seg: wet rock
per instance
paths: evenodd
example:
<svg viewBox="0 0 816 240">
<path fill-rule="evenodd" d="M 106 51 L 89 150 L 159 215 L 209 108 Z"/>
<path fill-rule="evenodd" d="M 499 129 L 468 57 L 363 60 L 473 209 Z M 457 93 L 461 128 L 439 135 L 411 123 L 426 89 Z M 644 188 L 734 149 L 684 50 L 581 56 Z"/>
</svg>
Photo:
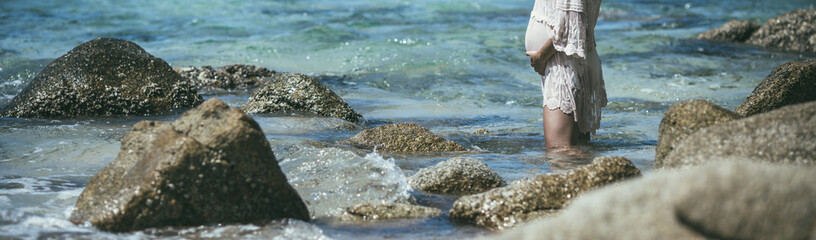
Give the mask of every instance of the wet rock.
<svg viewBox="0 0 816 240">
<path fill-rule="evenodd" d="M 701 129 L 675 144 L 675 148 L 663 161 L 663 167 L 685 167 L 697 165 L 705 162 L 723 159 L 750 159 L 767 162 L 812 165 L 816 164 L 816 101 L 807 103 L 783 107 L 769 112 Z"/>
<path fill-rule="evenodd" d="M 640 171 L 628 160 L 622 157 L 601 157 L 593 160 L 591 164 L 562 174 L 551 174 L 541 175 L 513 182 L 506 187 L 498 188 L 479 194 L 464 196 L 455 201 L 449 213 L 452 218 L 458 221 L 470 222 L 493 229 L 501 230 L 510 228 L 519 224 L 555 211 L 564 207 L 574 198 L 587 191 L 632 177 L 640 176 Z"/>
<path fill-rule="evenodd" d="M 329 117 L 333 117 L 342 119 L 352 122 L 359 122 L 363 120 L 363 117 L 352 109 L 346 102 L 329 89 L 313 78 L 302 74 L 292 73 L 279 73 L 270 82 L 254 93 L 250 98 L 248 102 L 243 108 L 247 113 L 259 113 L 292 112 L 296 111 L 307 112 Z"/>
<path fill-rule="evenodd" d="M 181 78 L 164 60 L 154 57 L 132 42 L 108 38 L 99 38 L 81 44 L 52 62 L 29 83 L 2 111 L 2 116 L 25 118 L 59 118 L 83 116 L 109 116 L 159 114 L 172 109 L 190 107 L 200 104 L 202 100 L 196 89 Z"/>
<path fill-rule="evenodd" d="M 744 116 L 748 116 L 766 112 L 788 105 L 812 101 L 816 101 L 816 60 L 807 60 L 805 61 L 796 61 L 787 63 L 780 66 L 775 69 L 766 77 L 760 83 L 741 105 L 736 109 L 736 113 Z"/>
<path fill-rule="evenodd" d="M 370 129 L 365 130 L 350 138 L 342 142 L 343 143 L 366 149 L 373 149 L 376 147 L 377 151 L 391 153 L 416 153 L 439 152 L 444 152 L 467 151 L 468 149 L 455 142 L 443 138 L 434 134 L 430 130 L 413 123 L 399 123 L 380 126 Z"/>
<path fill-rule="evenodd" d="M 492 131 L 485 129 L 476 129 L 478 130 L 474 130 L 471 134 L 480 135 L 484 135 L 492 133 Z"/>
<path fill-rule="evenodd" d="M 671 106 L 666 112 L 659 126 L 658 144 L 656 149 L 655 164 L 656 167 L 662 167 L 664 158 L 673 150 L 676 143 L 697 130 L 718 124 L 738 119 L 738 115 L 705 100 L 691 100 L 678 103 Z"/>
<path fill-rule="evenodd" d="M 439 216 L 443 213 L 439 209 L 415 205 L 399 203 L 385 203 L 363 202 L 355 205 L 346 209 L 346 211 L 349 215 L 362 220 L 382 220 L 399 219 L 422 218 L 430 218 Z"/>
<path fill-rule="evenodd" d="M 658 172 L 645 177 L 594 191 L 581 196 L 563 211 L 554 217 L 542 219 L 504 233 L 493 239 L 811 239 L 816 236 L 813 228 L 816 224 L 816 169 L 738 161 L 708 164 L 692 169 Z"/>
<path fill-rule="evenodd" d="M 731 20 L 722 26 L 697 35 L 697 39 L 702 39 L 715 41 L 734 42 L 745 42 L 760 26 L 759 24 L 748 21 Z"/>
<path fill-rule="evenodd" d="M 480 193 L 498 187 L 506 186 L 506 182 L 495 172 L 482 162 L 476 159 L 463 157 L 454 157 L 454 158 L 420 170 L 408 179 L 413 189 L 425 192 L 444 194 L 455 194 L 459 195 Z"/>
<path fill-rule="evenodd" d="M 751 36 L 747 41 L 747 43 L 763 47 L 793 51 L 808 52 L 816 52 L 816 22 L 816 8 L 802 9 L 789 12 L 769 20 L 755 32 Z"/>
<path fill-rule="evenodd" d="M 174 67 L 173 69 L 198 89 L 203 90 L 245 90 L 259 87 L 277 74 L 276 71 L 253 65 L 235 64 L 221 67 L 220 69 L 215 69 L 210 66 L 204 66 L 199 68 L 195 67 Z"/>
<path fill-rule="evenodd" d="M 218 99 L 212 99 L 185 113 L 180 119 L 171 123 L 151 121 L 138 122 L 122 141 L 121 150 L 116 159 L 93 177 L 80 196 L 70 219 L 75 224 L 89 222 L 98 228 L 107 231 L 120 232 L 171 226 L 194 226 L 221 223 L 261 223 L 276 219 L 291 218 L 309 221 L 308 210 L 279 167 L 269 144 L 257 123 L 237 108 L 230 108 Z"/>
</svg>

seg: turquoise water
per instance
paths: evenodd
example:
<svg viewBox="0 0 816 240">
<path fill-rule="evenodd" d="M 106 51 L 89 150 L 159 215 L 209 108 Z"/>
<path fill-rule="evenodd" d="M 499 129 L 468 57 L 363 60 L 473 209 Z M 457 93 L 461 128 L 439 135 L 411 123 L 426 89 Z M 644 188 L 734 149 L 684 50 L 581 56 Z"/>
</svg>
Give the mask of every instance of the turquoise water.
<svg viewBox="0 0 816 240">
<path fill-rule="evenodd" d="M 592 145 L 584 148 L 589 158 L 564 157 L 543 150 L 539 81 L 524 55 L 523 35 L 533 1 L 395 1 L 387 0 L 315 1 L 194 1 L 150 0 L 125 2 L 97 0 L 27 1 L 5 0 L 0 5 L 0 105 L 9 101 L 48 63 L 83 42 L 102 36 L 130 40 L 174 66 L 218 66 L 240 63 L 325 77 L 323 82 L 367 118 L 367 126 L 411 121 L 480 152 L 466 155 L 482 160 L 508 181 L 586 164 L 592 156 L 626 156 L 647 174 L 651 171 L 660 119 L 667 108 L 677 101 L 702 98 L 733 110 L 774 67 L 789 61 L 814 57 L 805 55 L 695 40 L 693 36 L 735 18 L 761 22 L 793 9 L 814 7 L 812 0 L 748 1 L 604 1 L 596 34 L 610 101 Z M 120 139 L 135 122 L 146 119 L 171 121 L 179 115 L 167 116 L 49 120 L 0 118 L 0 238 L 276 238 L 400 238 L 463 238 L 490 234 L 479 228 L 451 222 L 446 216 L 429 219 L 369 223 L 348 223 L 335 220 L 341 208 L 361 200 L 417 203 L 447 209 L 456 197 L 413 192 L 404 180 L 419 169 L 450 158 L 444 155 L 393 156 L 311 147 L 306 140 L 333 141 L 355 135 L 359 130 L 344 130 L 341 120 L 295 116 L 253 115 L 266 133 L 287 176 L 309 206 L 314 222 L 280 221 L 261 226 L 232 225 L 152 230 L 117 235 L 100 232 L 89 226 L 76 226 L 66 221 L 77 198 L 92 175 L 116 158 Z M 219 98 L 236 107 L 244 104 L 250 92 L 205 92 L 205 98 Z M 493 134 L 473 135 L 475 129 L 490 129 Z"/>
</svg>

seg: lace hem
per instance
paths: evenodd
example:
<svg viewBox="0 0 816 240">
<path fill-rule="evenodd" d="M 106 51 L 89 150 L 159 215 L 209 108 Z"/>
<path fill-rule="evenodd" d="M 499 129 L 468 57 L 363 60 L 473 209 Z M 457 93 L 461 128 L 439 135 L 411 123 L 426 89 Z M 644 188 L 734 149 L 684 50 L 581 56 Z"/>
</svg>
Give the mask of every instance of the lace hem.
<svg viewBox="0 0 816 240">
<path fill-rule="evenodd" d="M 551 110 L 559 109 L 566 114 L 572 114 L 579 131 L 583 133 L 588 132 L 594 134 L 600 126 L 601 114 L 601 109 L 607 105 L 607 99 L 600 62 L 597 57 L 590 56 L 585 66 L 581 61 L 570 60 L 565 54 L 556 54 L 548 65 L 545 75 L 541 77 L 542 82 L 543 106 Z M 598 55 L 593 50 L 590 54 Z"/>
</svg>

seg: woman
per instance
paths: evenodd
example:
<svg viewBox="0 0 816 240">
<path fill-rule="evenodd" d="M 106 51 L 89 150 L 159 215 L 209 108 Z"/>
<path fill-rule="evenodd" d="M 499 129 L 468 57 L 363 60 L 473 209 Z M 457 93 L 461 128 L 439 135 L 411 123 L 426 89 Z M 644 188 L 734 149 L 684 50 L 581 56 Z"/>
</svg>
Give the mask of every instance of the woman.
<svg viewBox="0 0 816 240">
<path fill-rule="evenodd" d="M 525 39 L 527 54 L 535 71 L 541 75 L 543 99 L 543 125 L 547 149 L 561 149 L 588 142 L 590 133 L 594 133 L 599 128 L 601 116 L 601 108 L 607 105 L 606 94 L 600 60 L 595 49 L 594 30 L 602 0 L 535 0 Z"/>
</svg>

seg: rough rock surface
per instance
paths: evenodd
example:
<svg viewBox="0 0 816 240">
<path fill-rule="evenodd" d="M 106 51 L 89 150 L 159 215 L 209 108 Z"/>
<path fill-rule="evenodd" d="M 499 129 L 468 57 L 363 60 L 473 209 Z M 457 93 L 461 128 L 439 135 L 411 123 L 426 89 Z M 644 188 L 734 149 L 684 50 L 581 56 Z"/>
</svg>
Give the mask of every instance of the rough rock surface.
<svg viewBox="0 0 816 240">
<path fill-rule="evenodd" d="M 107 38 L 98 38 L 79 45 L 67 53 L 52 62 L 29 83 L 2 111 L 1 116 L 28 118 L 59 118 L 83 116 L 108 116 L 158 114 L 177 108 L 192 107 L 201 103 L 202 99 L 194 87 L 190 85 L 163 60 L 150 55 L 137 45 L 129 41 Z"/>
<path fill-rule="evenodd" d="M 210 66 L 204 66 L 199 68 L 195 67 L 174 67 L 173 69 L 198 89 L 203 90 L 244 90 L 259 87 L 277 74 L 276 71 L 253 65 L 235 64 L 221 67 L 220 69 L 215 69 Z"/>
<path fill-rule="evenodd" d="M 392 153 L 415 153 L 467 151 L 468 149 L 455 142 L 443 138 L 434 134 L 430 130 L 413 123 L 399 123 L 380 126 L 365 130 L 350 138 L 341 143 L 348 144 L 367 149 L 373 149 L 376 147 L 377 151 Z"/>
<path fill-rule="evenodd" d="M 442 213 L 439 209 L 422 206 L 408 204 L 396 203 L 383 204 L 383 203 L 363 202 L 347 208 L 346 211 L 349 215 L 356 217 L 363 220 L 385 220 L 396 219 L 419 218 L 430 218 L 442 215 Z"/>
<path fill-rule="evenodd" d="M 789 12 L 769 20 L 756 31 L 752 35 L 747 41 L 747 43 L 763 47 L 793 51 L 808 52 L 816 52 L 816 8 L 802 9 Z"/>
<path fill-rule="evenodd" d="M 568 207 L 556 216 L 536 221 L 524 226 L 512 229 L 492 239 L 813 239 L 816 235 L 816 169 L 739 161 L 714 163 L 687 170 L 657 172 L 646 177 L 601 189 L 582 195 Z"/>
<path fill-rule="evenodd" d="M 676 143 L 697 130 L 714 125 L 738 119 L 738 115 L 705 100 L 691 100 L 678 103 L 671 106 L 666 112 L 659 126 L 658 144 L 656 149 L 655 166 L 659 167 L 663 165 L 663 159 L 673 150 Z"/>
<path fill-rule="evenodd" d="M 313 78 L 302 74 L 292 73 L 279 73 L 265 85 L 251 96 L 248 102 L 243 108 L 247 113 L 259 113 L 292 112 L 297 111 L 308 112 L 324 116 L 338 118 L 353 122 L 359 122 L 363 120 L 363 117 L 352 109 L 346 102 L 329 89 Z"/>
<path fill-rule="evenodd" d="M 702 39 L 715 41 L 736 42 L 745 42 L 760 26 L 759 24 L 748 21 L 733 20 L 728 22 L 722 26 L 697 35 L 697 39 Z"/>
<path fill-rule="evenodd" d="M 464 196 L 455 201 L 449 213 L 452 218 L 458 221 L 470 222 L 493 229 L 501 230 L 510 228 L 539 216 L 546 215 L 548 211 L 560 209 L 567 205 L 572 199 L 585 192 L 602 186 L 640 175 L 640 171 L 628 160 L 622 157 L 601 157 L 595 159 L 589 165 L 560 174 L 546 174 L 516 181 L 505 187 L 495 189 L 479 194 Z"/>
<path fill-rule="evenodd" d="M 70 219 L 74 223 L 90 222 L 99 229 L 116 232 L 130 231 L 156 227 L 179 226 L 193 226 L 220 223 L 258 223 L 283 218 L 292 218 L 309 221 L 308 210 L 279 167 L 269 144 L 257 123 L 237 108 L 230 108 L 218 99 L 211 99 L 184 114 L 181 118 L 171 123 L 151 121 L 138 122 L 123 139 L 120 152 L 116 159 L 93 177 L 80 196 Z"/>
<path fill-rule="evenodd" d="M 751 159 L 768 162 L 810 165 L 816 164 L 816 101 L 807 103 L 783 107 L 776 110 L 713 126 L 699 130 L 677 143 L 674 150 L 663 160 L 663 167 L 684 167 L 698 165 L 704 162 L 722 159 Z"/>
<path fill-rule="evenodd" d="M 744 116 L 748 116 L 766 112 L 788 105 L 802 103 L 812 101 L 816 101 L 816 60 L 808 60 L 804 61 L 796 61 L 787 63 L 780 66 L 775 69 L 766 77 L 762 81 L 739 107 L 735 111 L 736 113 Z"/>
<path fill-rule="evenodd" d="M 463 157 L 454 157 L 454 158 L 420 170 L 408 179 L 409 183 L 413 189 L 425 192 L 444 194 L 455 194 L 459 195 L 480 193 L 498 187 L 506 186 L 506 182 L 495 172 L 482 162 L 476 159 Z"/>
</svg>

